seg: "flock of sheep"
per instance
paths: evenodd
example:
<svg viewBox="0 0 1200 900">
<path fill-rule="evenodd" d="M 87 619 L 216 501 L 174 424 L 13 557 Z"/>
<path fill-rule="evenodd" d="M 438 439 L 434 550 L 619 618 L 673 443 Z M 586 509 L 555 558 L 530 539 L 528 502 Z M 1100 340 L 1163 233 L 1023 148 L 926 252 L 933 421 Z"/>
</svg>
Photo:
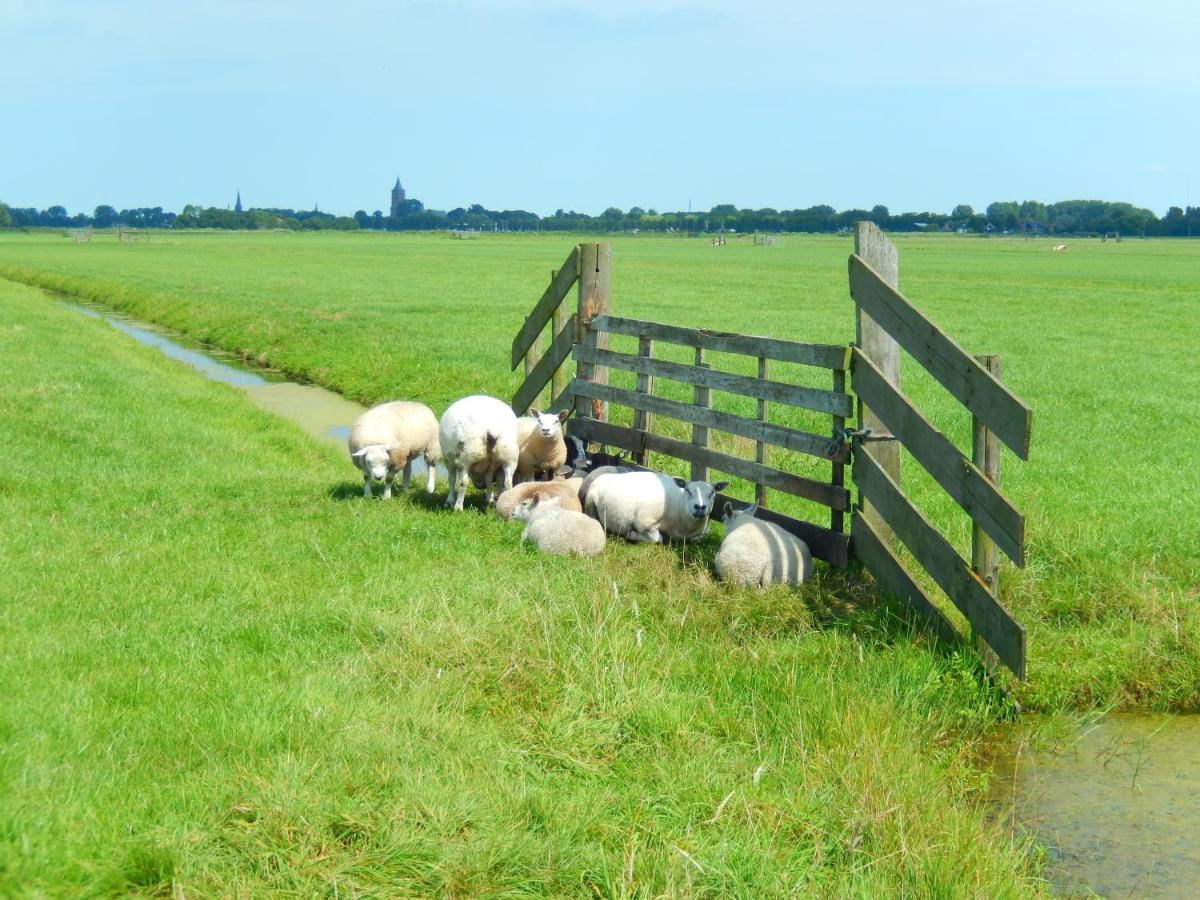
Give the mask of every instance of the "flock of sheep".
<svg viewBox="0 0 1200 900">
<path fill-rule="evenodd" d="M 363 497 L 372 496 L 372 481 L 383 481 L 382 497 L 389 498 L 395 476 L 402 472 L 402 489 L 408 489 L 414 461 L 423 459 L 427 468 L 426 491 L 432 495 L 436 486 L 436 464 L 443 462 L 450 482 L 445 507 L 462 510 L 468 483 L 482 489 L 500 517 L 526 522 L 522 538 L 546 553 L 592 556 L 605 549 L 606 532 L 634 542 L 697 541 L 706 534 L 717 491 L 726 488 L 727 482 L 686 481 L 655 472 L 620 466 L 618 457 L 589 453 L 583 441 L 564 435 L 562 424 L 569 413 L 540 413 L 518 418 L 506 403 L 488 396 L 476 395 L 453 402 L 439 421 L 427 405 L 409 401 L 386 402 L 363 413 L 352 426 L 348 439 L 351 459 L 364 475 Z M 806 579 L 812 571 L 811 553 L 805 543 L 777 525 L 755 517 L 756 505 L 736 512 L 728 502 L 723 512 L 726 534 L 714 561 L 718 577 L 738 585 L 796 584 Z"/>
</svg>

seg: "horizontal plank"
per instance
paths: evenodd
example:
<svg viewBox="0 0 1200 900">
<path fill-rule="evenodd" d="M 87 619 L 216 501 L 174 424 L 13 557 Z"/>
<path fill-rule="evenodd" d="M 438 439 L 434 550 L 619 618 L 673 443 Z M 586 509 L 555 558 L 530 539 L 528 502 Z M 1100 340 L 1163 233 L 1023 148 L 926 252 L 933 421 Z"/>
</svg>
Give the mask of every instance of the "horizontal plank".
<svg viewBox="0 0 1200 900">
<path fill-rule="evenodd" d="M 883 374 L 856 347 L 852 367 L 852 385 L 860 399 L 899 440 L 902 445 L 1019 567 L 1025 566 L 1024 546 L 1025 518 L 998 489 L 951 441 L 916 410 L 908 399 L 886 380 Z"/>
<path fill-rule="evenodd" d="M 731 393 L 763 399 L 837 416 L 849 417 L 852 413 L 852 401 L 848 395 L 827 390 L 804 387 L 667 361 L 577 345 L 574 351 L 575 360 L 663 378 Z"/>
<path fill-rule="evenodd" d="M 813 344 L 701 329 L 694 329 L 605 315 L 594 318 L 590 326 L 597 330 L 623 335 L 648 338 L 681 345 L 815 366 L 830 369 L 845 369 L 849 366 L 848 347 L 841 345 Z"/>
<path fill-rule="evenodd" d="M 844 568 L 849 564 L 850 540 L 848 536 L 800 519 L 760 506 L 756 514 L 756 518 L 775 523 L 807 544 L 813 556 L 835 567 Z M 714 505 L 714 516 L 719 518 L 724 502 L 730 502 L 737 510 L 752 506 L 751 502 L 718 493 Z"/>
<path fill-rule="evenodd" d="M 511 406 L 518 416 L 524 415 L 530 404 L 532 404 L 552 377 L 554 373 L 570 356 L 575 336 L 576 314 L 572 313 L 561 331 L 555 337 L 548 352 L 539 361 L 529 374 L 514 396 Z"/>
<path fill-rule="evenodd" d="M 578 276 L 579 250 L 576 246 L 557 271 L 540 299 L 524 322 L 512 343 L 511 368 L 515 370 L 555 311 Z"/>
<path fill-rule="evenodd" d="M 572 432 L 586 439 L 624 448 L 634 453 L 647 450 L 706 465 L 725 473 L 789 493 L 840 510 L 849 508 L 849 492 L 826 482 L 809 479 L 753 462 L 652 433 L 585 418 L 577 418 L 573 424 Z"/>
<path fill-rule="evenodd" d="M 1022 459 L 1028 460 L 1032 410 L 969 354 L 921 313 L 902 295 L 888 284 L 862 259 L 852 254 L 849 263 L 850 292 L 856 303 L 906 351 Z"/>
<path fill-rule="evenodd" d="M 831 443 L 831 437 L 817 435 L 686 403 L 655 396 L 650 394 L 577 380 L 571 387 L 575 394 L 614 403 L 637 410 L 663 415 L 682 421 L 703 426 L 824 459 L 844 463 L 848 461 L 848 447 L 844 444 L 833 458 L 825 455 Z"/>
<path fill-rule="evenodd" d="M 851 520 L 852 551 L 874 578 L 884 593 L 906 602 L 928 627 L 935 637 L 947 644 L 953 646 L 963 642 L 963 637 L 920 586 L 915 583 L 899 559 L 895 556 L 861 513 L 856 511 Z"/>
<path fill-rule="evenodd" d="M 991 593 L 985 584 L 949 543 L 910 502 L 886 473 L 868 455 L 855 454 L 852 470 L 856 486 L 917 560 L 965 617 L 972 627 L 992 648 L 1000 660 L 1023 680 L 1025 673 L 1025 633 L 1023 628 Z"/>
</svg>

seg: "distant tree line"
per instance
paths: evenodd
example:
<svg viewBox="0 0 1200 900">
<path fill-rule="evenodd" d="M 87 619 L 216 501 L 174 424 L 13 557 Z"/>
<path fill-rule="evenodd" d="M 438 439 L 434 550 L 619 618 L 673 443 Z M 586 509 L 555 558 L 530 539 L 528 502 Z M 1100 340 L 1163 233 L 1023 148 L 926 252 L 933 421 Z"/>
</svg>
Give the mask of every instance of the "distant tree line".
<svg viewBox="0 0 1200 900">
<path fill-rule="evenodd" d="M 336 216 L 325 212 L 262 208 L 241 211 L 188 204 L 180 213 L 166 212 L 160 207 L 117 210 L 109 205 L 97 206 L 92 215 L 70 214 L 60 205 L 41 210 L 0 206 L 0 227 L 87 227 L 334 230 L 428 230 L 614 232 L 806 232 L 833 233 L 850 229 L 855 221 L 870 220 L 888 231 L 1035 234 L 1118 234 L 1126 236 L 1200 236 L 1200 207 L 1171 207 L 1163 217 L 1128 203 L 1087 200 L 1075 200 L 1046 204 L 1036 201 L 993 202 L 981 213 L 963 203 L 948 214 L 929 212 L 891 213 L 886 206 L 838 211 L 826 204 L 795 210 L 739 209 L 731 204 L 720 204 L 705 212 L 661 212 L 636 206 L 626 211 L 611 206 L 597 216 L 559 209 L 544 218 L 525 210 L 489 210 L 478 204 L 445 212 L 425 209 L 420 200 L 404 200 L 394 215 L 358 210 L 351 216 Z"/>
</svg>

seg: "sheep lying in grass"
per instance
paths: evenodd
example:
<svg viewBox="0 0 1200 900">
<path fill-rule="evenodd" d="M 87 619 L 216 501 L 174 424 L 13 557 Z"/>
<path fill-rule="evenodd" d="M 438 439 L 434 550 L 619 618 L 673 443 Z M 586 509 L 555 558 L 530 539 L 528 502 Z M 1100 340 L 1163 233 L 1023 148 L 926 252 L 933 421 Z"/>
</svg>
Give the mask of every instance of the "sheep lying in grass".
<svg viewBox="0 0 1200 900">
<path fill-rule="evenodd" d="M 716 492 L 725 488 L 729 482 L 713 484 L 703 481 L 686 481 L 650 471 L 604 473 L 587 488 L 584 507 L 585 512 L 598 520 L 607 531 L 635 542 L 661 543 L 665 539 L 675 541 L 698 541 L 706 532 Z"/>
<path fill-rule="evenodd" d="M 511 488 L 519 454 L 516 417 L 508 405 L 497 399 L 482 395 L 474 395 L 456 401 L 444 412 L 439 428 L 439 439 L 450 485 L 445 506 L 462 511 L 468 481 L 476 477 L 481 479 L 487 492 L 489 505 L 495 502 L 494 485 L 502 477 L 505 491 Z"/>
<path fill-rule="evenodd" d="M 562 426 L 570 412 L 565 410 L 557 414 L 543 413 L 536 409 L 531 409 L 532 415 L 517 419 L 519 454 L 516 474 L 519 481 L 547 480 L 555 475 L 560 467 L 566 463 L 567 453 Z"/>
<path fill-rule="evenodd" d="M 811 576 L 812 562 L 810 550 L 806 543 L 774 523 L 754 518 L 759 506 L 754 505 L 735 513 L 731 504 L 726 502 L 724 506 L 725 537 L 715 557 L 715 567 L 718 577 L 725 581 L 742 586 L 764 586 L 780 583 L 797 585 Z"/>
<path fill-rule="evenodd" d="M 544 502 L 552 498 L 557 499 L 562 509 L 578 512 L 582 512 L 580 493 L 584 478 L 572 478 L 564 480 L 556 480 L 545 482 L 527 482 L 515 485 L 511 489 L 501 493 L 496 502 L 496 511 L 499 518 L 507 520 L 512 518 L 520 504 L 537 496 Z"/>
<path fill-rule="evenodd" d="M 390 498 L 393 479 L 398 471 L 403 471 L 402 489 L 408 490 L 413 460 L 423 458 L 427 466 L 426 492 L 433 493 L 436 482 L 436 462 L 440 454 L 437 419 L 429 408 L 421 403 L 406 401 L 394 401 L 378 405 L 366 411 L 353 423 L 348 438 L 348 446 L 352 462 L 364 472 L 363 496 L 370 498 L 372 479 L 384 481 L 383 499 Z"/>
<path fill-rule="evenodd" d="M 541 552 L 558 555 L 569 555 L 592 556 L 601 553 L 606 543 L 605 533 L 599 522 L 579 512 L 561 508 L 557 496 L 545 500 L 535 495 L 521 502 L 515 511 L 514 518 L 527 523 L 520 540 L 532 542 Z"/>
</svg>

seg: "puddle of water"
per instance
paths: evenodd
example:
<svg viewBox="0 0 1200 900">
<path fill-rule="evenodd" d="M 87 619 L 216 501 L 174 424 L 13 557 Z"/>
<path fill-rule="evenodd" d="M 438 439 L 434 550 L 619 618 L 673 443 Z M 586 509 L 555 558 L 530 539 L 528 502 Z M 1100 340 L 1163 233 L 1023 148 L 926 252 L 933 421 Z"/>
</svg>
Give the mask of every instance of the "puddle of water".
<svg viewBox="0 0 1200 900">
<path fill-rule="evenodd" d="M 997 758 L 990 800 L 1008 825 L 1032 832 L 1046 849 L 1049 863 L 1047 874 L 1057 889 L 1071 896 L 1088 890 L 1105 896 L 1180 897 L 1194 895 L 1200 887 L 1200 716 L 1163 717 L 1132 714 L 1111 714 L 1076 731 L 1053 748 L 1033 751 L 1024 739 Z"/>
</svg>

